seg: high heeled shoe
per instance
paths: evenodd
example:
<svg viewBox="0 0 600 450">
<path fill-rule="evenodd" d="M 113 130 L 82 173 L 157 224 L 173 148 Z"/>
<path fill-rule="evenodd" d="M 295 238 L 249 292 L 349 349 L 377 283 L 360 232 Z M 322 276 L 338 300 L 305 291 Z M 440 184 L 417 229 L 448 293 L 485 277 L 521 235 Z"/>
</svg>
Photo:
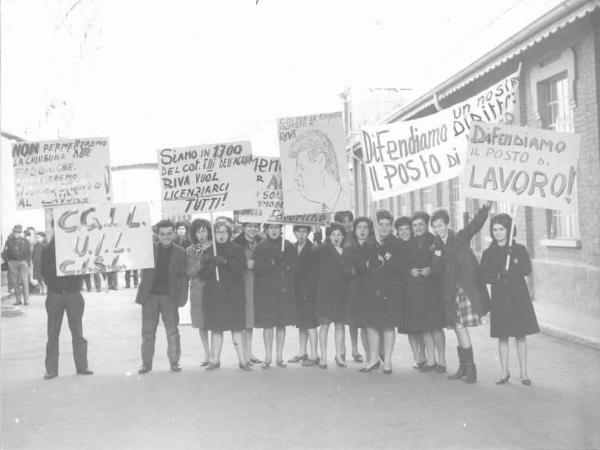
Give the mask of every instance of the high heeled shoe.
<svg viewBox="0 0 600 450">
<path fill-rule="evenodd" d="M 281 368 L 283 368 L 287 367 L 287 363 L 282 360 L 277 360 L 276 363 L 277 366 Z"/>
<path fill-rule="evenodd" d="M 522 385 L 527 386 L 531 386 L 532 383 L 530 379 L 528 378 L 523 378 L 525 379 L 521 379 L 521 381 Z"/>
<path fill-rule="evenodd" d="M 388 375 L 392 374 L 393 370 L 392 372 L 392 369 L 384 369 L 383 372 L 383 374 Z"/>
<path fill-rule="evenodd" d="M 347 366 L 343 358 L 340 362 L 340 360 L 338 360 L 337 355 L 334 359 L 336 363 L 337 366 L 342 368 L 346 368 Z"/>
<path fill-rule="evenodd" d="M 361 372 L 366 373 L 378 369 L 380 365 L 380 363 L 379 361 L 373 365 L 369 367 L 364 367 L 358 370 Z"/>
<path fill-rule="evenodd" d="M 220 368 L 220 362 L 216 362 L 218 363 L 209 363 L 205 370 L 210 371 L 215 370 Z"/>
<path fill-rule="evenodd" d="M 307 360 L 308 359 L 308 355 L 306 354 L 302 355 L 297 355 L 292 358 L 288 360 L 288 363 L 301 363 Z"/>
<path fill-rule="evenodd" d="M 361 363 L 365 361 L 360 353 L 352 353 L 353 360 L 358 363 Z"/>
<path fill-rule="evenodd" d="M 494 383 L 497 385 L 502 385 L 507 384 L 510 378 L 510 374 L 509 372 L 506 376 L 499 379 Z"/>
<path fill-rule="evenodd" d="M 239 367 L 241 370 L 248 371 L 252 371 L 252 369 L 250 363 L 251 362 L 249 362 L 242 364 L 243 363 L 239 363 Z"/>
<path fill-rule="evenodd" d="M 261 369 L 269 369 L 271 364 L 271 361 L 263 361 L 261 365 Z"/>
<path fill-rule="evenodd" d="M 205 360 L 206 361 L 202 361 L 200 365 L 201 367 L 205 367 L 209 365 L 209 362 Z"/>
</svg>

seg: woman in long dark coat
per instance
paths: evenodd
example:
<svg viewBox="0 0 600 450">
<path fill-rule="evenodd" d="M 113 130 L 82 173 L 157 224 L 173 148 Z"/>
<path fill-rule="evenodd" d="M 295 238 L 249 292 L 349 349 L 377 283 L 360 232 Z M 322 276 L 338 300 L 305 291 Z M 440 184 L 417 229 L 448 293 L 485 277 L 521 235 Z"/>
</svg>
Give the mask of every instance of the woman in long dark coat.
<svg viewBox="0 0 600 450">
<path fill-rule="evenodd" d="M 203 303 L 204 289 L 206 282 L 204 278 L 199 276 L 201 269 L 208 263 L 209 250 L 212 246 L 212 234 L 210 222 L 204 219 L 195 219 L 191 225 L 191 234 L 193 244 L 186 249 L 187 263 L 186 269 L 188 278 L 190 279 L 190 311 L 192 326 L 198 329 L 204 352 L 204 360 L 201 364 L 202 367 L 208 366 L 210 357 L 209 332 L 205 325 L 205 319 Z"/>
<path fill-rule="evenodd" d="M 296 325 L 299 331 L 299 353 L 287 362 L 296 363 L 301 362 L 303 366 L 313 366 L 319 364 L 317 336 L 316 294 L 318 275 L 318 267 L 317 250 L 308 237 L 312 227 L 305 225 L 294 225 L 293 230 L 297 240 L 294 244 L 294 288 L 297 308 Z M 307 354 L 307 346 L 310 342 L 310 352 Z"/>
<path fill-rule="evenodd" d="M 343 242 L 345 230 L 342 224 L 334 222 L 326 229 L 326 241 L 323 246 L 319 248 L 319 261 L 318 265 L 319 271 L 316 298 L 316 310 L 318 321 L 320 325 L 319 334 L 319 340 L 321 352 L 321 368 L 327 368 L 327 341 L 330 323 L 335 322 L 335 348 L 336 352 L 335 361 L 339 367 L 346 367 L 345 329 L 347 300 L 349 282 L 349 278 L 344 272 L 344 255 L 346 251 L 343 246 Z"/>
<path fill-rule="evenodd" d="M 526 336 L 540 331 L 525 278 L 531 273 L 531 262 L 527 250 L 524 246 L 513 241 L 512 246 L 508 245 L 509 235 L 512 225 L 512 218 L 506 214 L 498 214 L 491 219 L 490 230 L 492 241 L 488 249 L 483 252 L 481 262 L 481 275 L 484 282 L 491 285 L 490 336 L 498 338 L 498 347 L 501 370 L 501 378 L 495 383 L 500 385 L 508 382 L 510 375 L 508 366 L 509 358 L 509 337 L 515 338 L 520 369 L 521 382 L 525 385 L 531 384 L 527 371 L 527 349 Z M 510 253 L 510 260 L 509 267 L 506 271 L 506 260 Z M 513 239 L 517 231 L 513 230 Z"/>
<path fill-rule="evenodd" d="M 359 310 L 361 321 L 367 329 L 367 335 L 369 342 L 369 359 L 361 371 L 368 372 L 379 367 L 380 330 L 383 332 L 383 356 L 384 374 L 392 374 L 392 357 L 395 340 L 395 327 L 403 321 L 403 313 L 404 307 L 402 274 L 406 263 L 404 245 L 391 234 L 393 226 L 393 217 L 389 211 L 381 210 L 377 212 L 377 220 L 378 234 L 376 242 L 367 244 L 369 249 L 368 262 L 368 268 Z"/>
<path fill-rule="evenodd" d="M 296 318 L 296 303 L 293 274 L 294 248 L 290 242 L 285 240 L 284 252 L 282 249 L 282 234 L 281 225 L 269 224 L 265 227 L 267 236 L 257 247 L 254 254 L 255 293 L 254 297 L 255 317 L 255 327 L 264 329 L 263 334 L 265 349 L 265 358 L 261 368 L 267 369 L 271 366 L 274 331 L 276 328 L 276 362 L 279 367 L 287 366 L 283 359 L 283 350 L 286 334 L 286 326 L 295 324 Z"/>
<path fill-rule="evenodd" d="M 243 248 L 246 257 L 247 269 L 244 274 L 244 278 L 246 302 L 245 314 L 246 318 L 245 328 L 242 335 L 246 354 L 246 359 L 253 364 L 257 364 L 261 362 L 254 354 L 252 350 L 252 342 L 254 322 L 254 252 L 257 246 L 262 240 L 258 233 L 260 230 L 260 223 L 242 223 L 242 233 L 235 238 L 234 242 Z"/>
<path fill-rule="evenodd" d="M 435 240 L 435 236 L 428 231 L 429 221 L 429 216 L 426 212 L 420 211 L 414 214 L 411 221 L 413 233 L 413 238 L 406 244 L 408 265 L 406 267 L 406 307 L 404 320 L 404 329 L 410 334 L 421 334 L 426 348 L 427 363 L 419 367 L 422 372 L 434 370 L 439 373 L 444 373 L 446 369 L 444 323 L 444 310 L 441 291 L 437 277 L 432 274 L 431 267 L 433 256 L 432 248 Z"/>
<path fill-rule="evenodd" d="M 230 241 L 232 233 L 231 225 L 225 221 L 217 220 L 214 226 L 216 249 L 216 257 L 211 246 L 209 250 L 208 262 L 200 271 L 200 275 L 207 280 L 204 291 L 204 299 L 205 325 L 211 332 L 211 357 L 207 370 L 213 370 L 220 367 L 220 358 L 223 342 L 223 331 L 231 331 L 234 345 L 239 361 L 239 367 L 243 370 L 250 370 L 250 364 L 246 359 L 242 344 L 242 331 L 245 325 L 245 299 L 243 274 L 246 269 L 246 260 L 242 247 Z M 216 268 L 218 268 L 219 276 L 219 282 L 216 278 Z"/>
<path fill-rule="evenodd" d="M 432 264 L 432 273 L 440 277 L 444 306 L 446 326 L 455 330 L 458 342 L 459 370 L 448 379 L 463 379 L 468 383 L 476 383 L 477 376 L 470 336 L 468 328 L 480 325 L 482 317 L 489 312 L 489 296 L 487 290 L 480 277 L 478 262 L 471 248 L 470 243 L 473 237 L 480 231 L 488 217 L 489 203 L 481 208 L 470 222 L 461 230 L 455 233 L 448 228 L 449 216 L 446 210 L 438 210 L 431 216 L 431 224 L 436 234 Z"/>
</svg>

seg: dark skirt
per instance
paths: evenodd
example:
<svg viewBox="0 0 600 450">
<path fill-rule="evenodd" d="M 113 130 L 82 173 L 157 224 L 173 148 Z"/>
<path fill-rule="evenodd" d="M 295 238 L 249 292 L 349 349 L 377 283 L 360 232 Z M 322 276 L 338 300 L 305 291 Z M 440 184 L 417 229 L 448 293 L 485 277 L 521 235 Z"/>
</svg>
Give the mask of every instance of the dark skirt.
<svg viewBox="0 0 600 450">
<path fill-rule="evenodd" d="M 309 329 L 316 328 L 318 324 L 316 312 L 316 301 L 313 299 L 309 300 L 297 300 L 297 310 L 296 325 L 298 328 Z"/>
<path fill-rule="evenodd" d="M 352 280 L 349 285 L 346 303 L 345 316 L 346 320 L 345 323 L 351 326 L 362 328 L 364 326 L 361 320 L 360 307 L 361 302 L 360 299 L 360 291 L 359 284 L 356 280 Z"/>
<path fill-rule="evenodd" d="M 254 327 L 260 328 L 283 327 L 296 324 L 297 309 L 295 297 L 293 291 L 293 284 L 287 284 L 273 283 L 272 280 L 266 280 L 262 277 L 255 277 L 254 302 Z"/>
<path fill-rule="evenodd" d="M 497 338 L 520 337 L 537 333 L 540 331 L 535 312 L 531 301 L 523 300 L 514 301 L 509 298 L 500 299 L 494 298 L 491 305 L 490 322 L 490 335 Z"/>
<path fill-rule="evenodd" d="M 359 317 L 358 321 L 364 327 L 380 329 L 385 328 L 396 328 L 399 323 L 403 323 L 403 317 L 404 303 L 401 295 L 390 295 L 377 291 L 370 295 L 363 295 L 359 301 Z"/>
<path fill-rule="evenodd" d="M 205 328 L 212 331 L 241 331 L 245 326 L 245 302 L 244 289 L 243 285 L 236 286 L 232 289 L 225 286 L 226 283 L 217 282 L 213 279 L 206 282 L 203 299 L 205 318 Z"/>
<path fill-rule="evenodd" d="M 406 297 L 406 301 L 403 322 L 399 327 L 399 332 L 411 334 L 417 334 L 430 331 L 443 329 L 445 325 L 444 307 L 441 292 L 431 280 L 420 278 L 411 278 L 407 280 L 405 293 Z"/>
<path fill-rule="evenodd" d="M 317 291 L 316 308 L 316 313 L 319 324 L 328 324 L 332 322 L 342 324 L 346 323 L 347 309 L 347 298 L 348 293 L 336 286 L 323 284 L 319 284 Z"/>
<path fill-rule="evenodd" d="M 201 279 L 197 278 L 192 279 L 190 285 L 190 292 L 189 296 L 190 304 L 190 312 L 192 327 L 202 329 L 206 328 L 205 323 L 203 302 L 204 288 L 206 283 L 205 279 Z"/>
</svg>

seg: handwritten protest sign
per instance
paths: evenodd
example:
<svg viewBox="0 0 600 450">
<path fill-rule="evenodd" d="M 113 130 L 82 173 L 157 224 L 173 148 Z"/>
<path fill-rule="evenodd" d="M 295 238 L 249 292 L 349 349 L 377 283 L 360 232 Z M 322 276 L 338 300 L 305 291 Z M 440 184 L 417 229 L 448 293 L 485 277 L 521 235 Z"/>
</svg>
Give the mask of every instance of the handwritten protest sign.
<svg viewBox="0 0 600 450">
<path fill-rule="evenodd" d="M 16 198 L 17 209 L 38 209 L 68 204 L 109 202 L 112 198 L 110 158 L 108 138 L 76 139 L 27 142 L 18 142 L 12 145 L 13 164 L 15 176 Z"/>
<path fill-rule="evenodd" d="M 469 140 L 468 155 L 463 180 L 464 193 L 468 197 L 480 198 L 551 209 L 571 210 L 574 206 L 574 189 L 577 172 L 577 163 L 581 140 L 580 135 L 554 132 L 549 130 L 477 122 L 472 124 Z"/>
<path fill-rule="evenodd" d="M 57 276 L 62 276 L 84 274 L 98 272 L 111 272 L 124 270 L 150 268 L 154 267 L 153 244 L 149 203 L 134 203 L 79 205 L 66 205 L 54 208 Z"/>
<path fill-rule="evenodd" d="M 256 180 L 257 192 L 257 209 L 246 209 L 237 211 L 239 222 L 251 222 L 262 223 L 276 217 L 280 217 L 283 213 L 283 201 L 280 159 L 275 157 L 267 157 L 253 156 L 253 166 Z"/>
<path fill-rule="evenodd" d="M 158 161 L 161 179 L 161 190 L 163 215 L 167 216 L 249 208 L 256 209 L 257 205 L 255 175 L 252 162 L 251 145 L 248 141 L 194 146 L 171 149 L 158 150 Z"/>
<path fill-rule="evenodd" d="M 345 135 L 341 112 L 328 113 L 278 119 L 278 130 L 283 182 L 283 196 L 286 215 L 313 213 L 326 213 L 351 209 L 351 195 L 345 150 Z"/>
<path fill-rule="evenodd" d="M 482 121 L 504 123 L 512 123 L 517 112 L 518 86 L 518 74 L 517 72 L 475 96 L 446 110 L 418 119 L 402 122 L 365 127 L 362 129 L 363 157 L 366 166 L 371 199 L 375 201 L 420 189 L 462 175 L 467 149 L 469 129 L 474 121 Z"/>
</svg>

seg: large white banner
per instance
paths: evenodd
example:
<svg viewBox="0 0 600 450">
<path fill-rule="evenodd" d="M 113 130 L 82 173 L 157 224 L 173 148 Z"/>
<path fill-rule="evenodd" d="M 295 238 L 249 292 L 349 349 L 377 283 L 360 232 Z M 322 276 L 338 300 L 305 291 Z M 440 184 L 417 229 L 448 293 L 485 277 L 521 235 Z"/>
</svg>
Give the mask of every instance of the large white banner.
<svg viewBox="0 0 600 450">
<path fill-rule="evenodd" d="M 464 170 L 469 131 L 474 121 L 482 121 L 500 123 L 512 123 L 518 111 L 518 72 L 517 72 L 473 97 L 446 110 L 418 119 L 390 124 L 362 127 L 363 157 L 366 168 L 371 200 L 375 201 L 420 189 L 461 175 Z"/>
<path fill-rule="evenodd" d="M 520 127 L 478 122 L 472 124 L 465 170 L 462 184 L 465 196 L 551 209 L 572 210 L 575 205 L 575 187 L 581 139 L 580 135 L 526 127 Z"/>
<path fill-rule="evenodd" d="M 158 150 L 158 162 L 161 179 L 162 210 L 164 216 L 170 216 L 218 211 L 246 209 L 257 209 L 256 180 L 252 161 L 251 144 L 247 141 L 235 142 L 204 145 Z"/>
<path fill-rule="evenodd" d="M 154 268 L 152 228 L 149 203 L 137 202 L 135 203 L 80 205 L 65 205 L 54 208 L 54 227 L 56 247 L 56 264 L 58 276 L 77 275 L 99 272 L 110 272 L 134 269 Z"/>
<path fill-rule="evenodd" d="M 12 154 L 15 177 L 16 199 L 17 209 L 39 209 L 67 204 L 110 202 L 112 198 L 110 157 L 108 138 L 86 138 L 45 141 L 19 142 L 12 145 Z"/>
<path fill-rule="evenodd" d="M 279 144 L 283 179 L 283 195 L 285 215 L 291 215 L 313 213 L 327 213 L 352 209 L 351 194 L 345 149 L 345 134 L 341 112 L 335 112 L 278 119 Z"/>
</svg>

